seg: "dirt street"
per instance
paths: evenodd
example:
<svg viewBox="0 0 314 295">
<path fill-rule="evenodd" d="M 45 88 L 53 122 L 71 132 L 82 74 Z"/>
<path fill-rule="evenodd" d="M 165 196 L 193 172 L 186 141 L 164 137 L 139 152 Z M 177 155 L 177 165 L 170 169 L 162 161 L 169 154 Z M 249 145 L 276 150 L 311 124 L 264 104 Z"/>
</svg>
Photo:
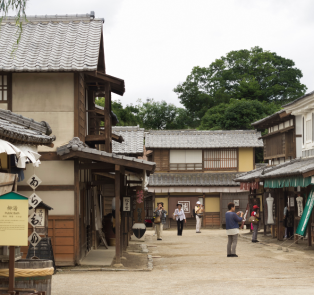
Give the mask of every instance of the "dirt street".
<svg viewBox="0 0 314 295">
<path fill-rule="evenodd" d="M 314 294 L 314 251 L 302 247 L 288 252 L 277 250 L 278 246 L 269 241 L 269 245 L 253 244 L 247 239 L 239 238 L 237 250 L 238 258 L 226 258 L 226 238 L 224 230 L 203 230 L 201 234 L 197 234 L 192 230 L 185 230 L 182 236 L 177 236 L 175 230 L 164 231 L 163 241 L 157 241 L 156 237 L 152 237 L 152 231 L 147 232 L 145 243 L 149 246 L 155 245 L 158 247 L 149 247 L 150 253 L 161 258 L 154 258 L 154 269 L 150 272 L 91 272 L 69 273 L 65 272 L 54 276 L 52 289 L 54 295 L 69 294 L 73 295 L 128 294 L 199 294 L 274 294 L 278 295 L 291 294 Z"/>
</svg>

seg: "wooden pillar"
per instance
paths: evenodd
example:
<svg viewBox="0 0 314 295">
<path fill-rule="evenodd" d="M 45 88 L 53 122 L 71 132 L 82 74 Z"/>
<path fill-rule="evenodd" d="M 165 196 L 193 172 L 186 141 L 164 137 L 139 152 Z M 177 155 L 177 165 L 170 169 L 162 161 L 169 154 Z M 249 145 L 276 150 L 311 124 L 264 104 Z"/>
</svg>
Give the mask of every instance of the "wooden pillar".
<svg viewBox="0 0 314 295">
<path fill-rule="evenodd" d="M 116 266 L 121 266 L 120 246 L 120 165 L 115 165 L 115 229 L 116 243 L 115 247 L 116 257 Z"/>
<path fill-rule="evenodd" d="M 222 203 L 223 199 L 223 194 L 224 193 L 220 192 L 220 228 L 222 228 L 222 212 L 223 212 L 226 210 L 222 211 L 223 210 L 222 206 L 223 202 Z"/>
<path fill-rule="evenodd" d="M 79 175 L 80 171 L 78 167 L 79 163 L 79 159 L 75 159 L 74 162 L 74 208 L 75 212 L 74 217 L 74 226 L 75 234 L 74 239 L 75 237 L 74 243 L 75 263 L 78 264 L 80 259 L 80 177 Z"/>
<path fill-rule="evenodd" d="M 15 294 L 14 290 L 15 288 L 15 246 L 10 246 L 9 249 L 10 253 L 9 251 L 9 292 L 13 292 L 10 294 Z"/>
<path fill-rule="evenodd" d="M 125 211 L 124 213 L 122 208 L 121 212 L 121 216 L 120 231 L 120 252 L 121 258 L 123 255 L 123 250 L 125 246 L 124 243 L 125 222 Z M 120 204 L 123 204 L 123 197 L 125 196 L 124 177 L 124 167 L 120 167 Z"/>
<path fill-rule="evenodd" d="M 266 236 L 266 225 L 265 210 L 266 212 L 265 207 L 267 193 L 265 192 L 263 192 L 262 195 L 262 202 L 263 212 L 263 216 L 264 232 L 264 236 Z"/>
<path fill-rule="evenodd" d="M 105 85 L 105 99 L 104 118 L 104 122 L 105 146 L 105 151 L 109 153 L 113 152 L 112 151 L 112 129 L 111 110 L 111 90 L 110 83 L 106 82 Z"/>
<path fill-rule="evenodd" d="M 279 212 L 279 223 L 278 240 L 282 241 L 284 236 L 284 226 L 283 228 L 284 221 L 284 217 L 283 213 L 284 209 L 284 193 L 283 189 L 278 189 L 279 193 L 279 208 L 278 206 Z"/>
</svg>

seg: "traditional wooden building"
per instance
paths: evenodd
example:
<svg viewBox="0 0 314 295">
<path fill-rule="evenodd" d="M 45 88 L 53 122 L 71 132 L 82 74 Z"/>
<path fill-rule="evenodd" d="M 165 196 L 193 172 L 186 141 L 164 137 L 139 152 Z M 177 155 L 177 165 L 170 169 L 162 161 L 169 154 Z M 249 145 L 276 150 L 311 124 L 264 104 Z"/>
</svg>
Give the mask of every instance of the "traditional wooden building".
<svg viewBox="0 0 314 295">
<path fill-rule="evenodd" d="M 49 217 L 49 235 L 52 239 L 56 265 L 72 265 L 80 263 L 90 250 L 98 247 L 100 242 L 99 231 L 102 215 L 100 203 L 105 195 L 115 196 L 116 208 L 120 208 L 120 203 L 127 192 L 125 180 L 126 173 L 144 174 L 153 172 L 155 167 L 153 163 L 112 153 L 112 141 L 122 142 L 122 138 L 112 132 L 112 126 L 117 121 L 111 110 L 111 92 L 122 96 L 126 88 L 123 80 L 107 74 L 104 54 L 103 27 L 104 20 L 95 18 L 94 12 L 82 15 L 27 16 L 28 23 L 24 23 L 19 43 L 16 45 L 16 34 L 15 17 L 9 17 L 1 23 L 0 30 L 0 89 L 0 107 L 34 119 L 39 122 L 45 120 L 49 121 L 56 137 L 53 147 L 40 146 L 38 150 L 42 156 L 42 163 L 38 170 L 42 183 L 36 191 L 43 201 L 54 208 Z M 120 210 L 115 210 L 116 228 L 116 263 L 120 265 L 120 258 L 127 239 L 123 239 L 123 234 L 130 229 L 120 226 Z M 27 196 L 33 193 L 24 180 L 19 183 L 18 191 Z M 95 97 L 106 97 L 105 106 L 102 110 L 95 105 Z M 27 166 L 25 173 L 25 180 L 33 174 L 33 167 Z M 124 216 L 122 212 L 122 224 L 124 224 Z"/>
<path fill-rule="evenodd" d="M 296 229 L 301 217 L 297 207 L 297 198 L 300 193 L 301 197 L 298 201 L 300 205 L 302 199 L 302 207 L 304 206 L 313 183 L 312 178 L 314 174 L 313 146 L 314 142 L 313 125 L 314 119 L 314 91 L 303 96 L 288 104 L 284 105 L 282 110 L 270 116 L 252 124 L 257 129 L 268 129 L 268 134 L 263 136 L 264 144 L 264 157 L 265 161 L 269 161 L 270 166 L 261 168 L 244 174 L 234 180 L 244 183 L 257 182 L 262 183 L 265 191 L 264 196 L 264 205 L 267 206 L 267 200 L 272 200 L 273 208 L 267 208 L 274 218 L 271 223 L 267 223 L 267 217 L 265 217 L 266 225 L 271 225 L 273 236 L 282 241 L 284 237 L 284 207 L 289 205 L 294 215 L 294 233 Z M 312 221 L 313 212 L 308 229 L 309 245 L 313 243 L 314 231 Z"/>
<path fill-rule="evenodd" d="M 227 209 L 228 202 L 239 201 L 238 209 L 244 211 L 247 204 L 247 192 L 240 191 L 240 183 L 233 181 L 237 174 L 255 169 L 255 148 L 262 147 L 261 133 L 251 130 L 244 131 L 240 130 L 228 131 L 199 131 L 189 130 L 179 131 L 149 131 L 145 137 L 145 147 L 153 152 L 149 154 L 148 159 L 156 163 L 156 172 L 149 179 L 149 192 L 153 193 L 155 198 L 155 204 L 162 200 L 168 213 L 168 226 L 174 226 L 171 216 L 178 202 L 184 204 L 185 211 L 188 226 L 194 226 L 196 221 L 192 217 L 192 212 L 197 201 L 199 201 L 205 205 L 205 218 L 203 218 L 203 226 L 207 228 L 214 228 L 221 227 L 225 222 L 224 213 Z"/>
</svg>

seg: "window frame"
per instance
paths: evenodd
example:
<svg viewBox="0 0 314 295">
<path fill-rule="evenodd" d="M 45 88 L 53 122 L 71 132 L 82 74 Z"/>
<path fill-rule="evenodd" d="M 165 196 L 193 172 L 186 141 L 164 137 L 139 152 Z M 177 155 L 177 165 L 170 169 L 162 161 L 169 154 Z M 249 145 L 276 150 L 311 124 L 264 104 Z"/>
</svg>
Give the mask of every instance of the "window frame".
<svg viewBox="0 0 314 295">
<path fill-rule="evenodd" d="M 7 90 L 6 88 L 7 94 L 7 100 L 0 100 L 0 104 L 7 104 L 7 110 L 13 111 L 12 110 L 12 73 L 4 72 L 0 72 L 0 76 L 1 82 L 0 88 L 1 98 L 3 98 L 4 91 L 3 86 L 4 83 L 2 82 L 4 81 L 3 76 L 7 75 L 7 86 L 6 84 Z"/>
<path fill-rule="evenodd" d="M 203 170 L 206 171 L 238 171 L 239 167 L 239 155 L 238 148 L 214 148 L 212 149 L 204 149 L 203 154 Z M 215 151 L 219 153 L 220 155 L 219 159 L 212 158 L 212 160 L 208 160 L 206 157 L 206 152 L 208 151 Z M 221 154 L 223 151 L 229 151 L 234 152 L 235 157 L 227 158 L 223 158 L 222 159 Z M 219 160 L 220 167 L 210 168 L 206 168 L 206 162 L 218 162 Z M 228 167 L 221 167 L 221 162 L 224 162 L 221 160 L 226 160 L 232 162 L 229 164 L 235 163 L 236 166 Z"/>
</svg>

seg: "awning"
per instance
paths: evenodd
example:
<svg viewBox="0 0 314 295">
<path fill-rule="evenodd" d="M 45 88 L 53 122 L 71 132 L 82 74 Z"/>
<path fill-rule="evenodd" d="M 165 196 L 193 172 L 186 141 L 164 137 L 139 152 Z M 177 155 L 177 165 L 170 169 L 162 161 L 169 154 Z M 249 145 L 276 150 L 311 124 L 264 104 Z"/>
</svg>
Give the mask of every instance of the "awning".
<svg viewBox="0 0 314 295">
<path fill-rule="evenodd" d="M 301 176 L 296 176 L 294 177 L 283 178 L 269 179 L 265 179 L 264 182 L 264 188 L 277 188 L 292 187 L 296 187 L 300 186 L 301 187 L 305 187 L 311 184 L 311 177 L 307 177 L 305 178 Z"/>
<path fill-rule="evenodd" d="M 36 152 L 37 148 L 32 146 L 26 145 L 14 145 L 9 142 L 0 139 L 0 153 L 5 153 L 9 155 L 16 155 L 18 161 L 17 166 L 19 168 L 26 168 L 26 163 L 32 162 L 31 163 L 37 168 L 40 163 L 39 158 L 42 156 Z"/>
</svg>

